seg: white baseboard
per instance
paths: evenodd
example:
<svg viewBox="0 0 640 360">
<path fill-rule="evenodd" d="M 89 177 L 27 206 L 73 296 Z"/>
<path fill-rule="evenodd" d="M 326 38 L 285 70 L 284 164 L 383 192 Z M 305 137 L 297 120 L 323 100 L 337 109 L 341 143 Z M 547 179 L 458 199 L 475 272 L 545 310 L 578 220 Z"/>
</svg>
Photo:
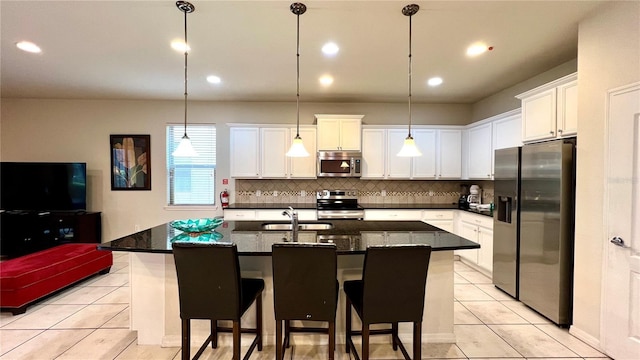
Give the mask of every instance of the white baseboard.
<svg viewBox="0 0 640 360">
<path fill-rule="evenodd" d="M 586 332 L 578 328 L 574 325 L 572 325 L 571 327 L 570 325 L 569 333 L 579 339 L 591 346 L 595 348 L 597 350 L 604 353 L 600 345 L 600 341 L 599 339 L 594 337 Z"/>
</svg>

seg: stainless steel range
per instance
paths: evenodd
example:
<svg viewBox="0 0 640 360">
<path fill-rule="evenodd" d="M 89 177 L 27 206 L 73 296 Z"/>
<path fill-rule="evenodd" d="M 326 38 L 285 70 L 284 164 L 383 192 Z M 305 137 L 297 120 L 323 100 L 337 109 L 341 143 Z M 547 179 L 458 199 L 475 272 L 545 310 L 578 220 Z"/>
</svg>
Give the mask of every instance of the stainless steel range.
<svg viewBox="0 0 640 360">
<path fill-rule="evenodd" d="M 357 190 L 352 189 L 350 190 L 321 190 L 317 192 L 317 215 L 318 219 L 363 219 L 364 215 L 364 210 L 357 202 Z"/>
</svg>

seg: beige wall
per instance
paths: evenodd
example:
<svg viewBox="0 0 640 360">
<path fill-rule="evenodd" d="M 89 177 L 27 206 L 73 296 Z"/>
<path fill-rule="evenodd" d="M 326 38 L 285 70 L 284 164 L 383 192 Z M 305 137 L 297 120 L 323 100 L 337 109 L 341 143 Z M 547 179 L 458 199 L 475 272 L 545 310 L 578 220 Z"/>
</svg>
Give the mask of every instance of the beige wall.
<svg viewBox="0 0 640 360">
<path fill-rule="evenodd" d="M 132 232 L 136 225 L 145 228 L 179 218 L 222 215 L 221 209 L 193 210 L 166 210 L 165 127 L 167 123 L 183 123 L 183 103 L 179 101 L 52 100 L 24 99 L 3 99 L 1 109 L 0 156 L 2 161 L 79 161 L 88 163 L 88 210 L 103 212 L 103 240 L 108 241 Z M 295 123 L 295 103 L 238 103 L 192 102 L 189 107 L 189 123 L 218 123 L 218 145 L 217 192 L 224 188 L 220 180 L 229 177 L 229 148 L 227 123 Z M 110 163 L 109 134 L 151 134 L 152 191 L 111 191 L 109 174 Z M 313 124 L 314 118 L 313 113 L 364 114 L 364 124 L 406 124 L 408 120 L 407 104 L 363 103 L 302 103 L 301 108 L 301 124 Z M 451 104 L 435 105 L 413 104 L 414 124 L 467 124 L 471 106 Z"/>
<path fill-rule="evenodd" d="M 591 17 L 581 22 L 579 27 L 578 62 L 578 113 L 579 121 L 578 126 L 576 212 L 575 284 L 574 289 L 574 324 L 572 329 L 599 339 L 600 333 L 601 289 L 603 249 L 607 241 L 603 220 L 603 198 L 605 183 L 605 138 L 606 102 L 607 90 L 638 81 L 640 80 L 640 2 L 617 2 L 612 4 L 607 4 L 595 11 Z"/>
<path fill-rule="evenodd" d="M 512 110 L 517 109 L 521 107 L 521 102 L 515 96 L 524 92 L 577 71 L 577 60 L 575 59 L 562 64 L 542 73 L 481 100 L 473 104 L 471 111 L 471 122 L 475 122 Z"/>
</svg>

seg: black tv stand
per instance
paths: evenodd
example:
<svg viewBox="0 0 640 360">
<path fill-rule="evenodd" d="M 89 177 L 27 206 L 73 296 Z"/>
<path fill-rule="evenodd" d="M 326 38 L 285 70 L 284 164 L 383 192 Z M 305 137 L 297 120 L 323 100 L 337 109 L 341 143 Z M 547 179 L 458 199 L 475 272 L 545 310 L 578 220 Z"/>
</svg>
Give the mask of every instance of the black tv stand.
<svg viewBox="0 0 640 360">
<path fill-rule="evenodd" d="M 4 258 L 13 258 L 67 243 L 101 243 L 101 212 L 75 211 L 33 211 L 7 210 L 0 213 L 0 255 Z"/>
</svg>

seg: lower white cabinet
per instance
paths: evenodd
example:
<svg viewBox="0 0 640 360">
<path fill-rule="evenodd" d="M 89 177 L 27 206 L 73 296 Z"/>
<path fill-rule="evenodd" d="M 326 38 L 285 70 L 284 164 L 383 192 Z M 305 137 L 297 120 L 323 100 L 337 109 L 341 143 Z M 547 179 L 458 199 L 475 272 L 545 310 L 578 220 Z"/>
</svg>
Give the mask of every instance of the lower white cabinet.
<svg viewBox="0 0 640 360">
<path fill-rule="evenodd" d="M 365 209 L 364 220 L 367 221 L 422 221 L 422 210 L 402 210 L 396 209 L 392 210 L 376 209 Z"/>
<path fill-rule="evenodd" d="M 284 209 L 228 209 L 224 209 L 224 220 L 227 221 L 290 221 L 289 217 L 283 214 Z M 296 211 L 298 214 L 299 221 L 313 221 L 317 220 L 317 211 L 313 209 L 301 209 Z"/>
<path fill-rule="evenodd" d="M 441 229 L 449 232 L 454 233 L 454 210 L 422 210 L 422 221 L 430 225 L 435 226 Z"/>
<path fill-rule="evenodd" d="M 492 273 L 493 258 L 493 219 L 487 216 L 470 213 L 462 211 L 458 211 L 457 229 L 456 234 L 471 241 L 480 244 L 480 249 L 468 250 L 461 250 L 456 252 L 463 260 L 489 275 Z"/>
</svg>

